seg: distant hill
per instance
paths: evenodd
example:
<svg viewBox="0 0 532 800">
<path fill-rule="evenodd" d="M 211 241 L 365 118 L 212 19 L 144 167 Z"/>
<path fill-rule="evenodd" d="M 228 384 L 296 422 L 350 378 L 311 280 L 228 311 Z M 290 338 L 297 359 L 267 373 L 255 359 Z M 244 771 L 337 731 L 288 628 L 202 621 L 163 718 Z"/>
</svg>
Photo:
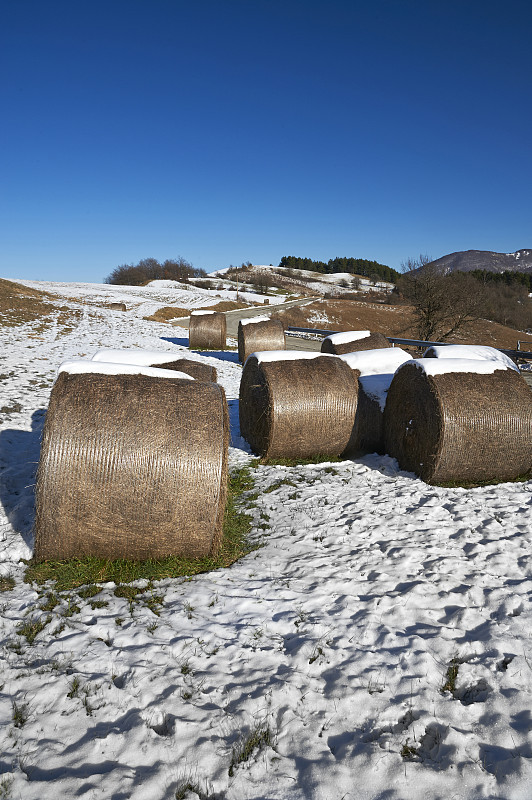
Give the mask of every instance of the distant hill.
<svg viewBox="0 0 532 800">
<path fill-rule="evenodd" d="M 484 270 L 490 272 L 509 272 L 532 273 L 532 249 L 522 249 L 512 253 L 500 253 L 489 251 L 468 250 L 452 253 L 430 262 L 430 266 L 436 267 L 444 273 L 455 271 L 469 272 L 475 270 Z"/>
</svg>

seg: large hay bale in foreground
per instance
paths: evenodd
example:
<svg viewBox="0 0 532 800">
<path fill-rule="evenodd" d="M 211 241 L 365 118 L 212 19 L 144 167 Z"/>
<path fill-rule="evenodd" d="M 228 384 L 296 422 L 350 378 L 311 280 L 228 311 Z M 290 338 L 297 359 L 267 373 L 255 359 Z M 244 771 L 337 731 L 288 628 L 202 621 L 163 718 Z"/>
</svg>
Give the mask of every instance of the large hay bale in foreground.
<svg viewBox="0 0 532 800">
<path fill-rule="evenodd" d="M 265 316 L 259 316 L 251 318 L 245 319 L 239 321 L 238 330 L 238 356 L 241 363 L 244 363 L 248 356 L 255 352 L 266 351 L 284 350 L 286 346 L 285 334 L 281 320 L 273 320 Z"/>
<path fill-rule="evenodd" d="M 174 353 L 161 351 L 141 350 L 104 349 L 99 351 L 92 357 L 92 361 L 101 362 L 141 365 L 158 368 L 178 371 L 189 375 L 198 381 L 217 381 L 217 372 L 215 367 L 189 358 L 176 358 Z"/>
<path fill-rule="evenodd" d="M 75 374 L 61 372 L 52 391 L 44 429 L 36 491 L 35 555 L 37 559 L 64 559 L 90 556 L 110 558 L 143 559 L 177 555 L 193 558 L 214 555 L 220 548 L 227 481 L 228 417 L 224 391 L 218 384 L 196 382 L 189 378 L 159 377 L 143 374 Z"/>
<path fill-rule="evenodd" d="M 421 359 L 408 362 L 398 369 L 389 390 L 384 415 L 386 453 L 397 459 L 401 468 L 413 472 L 429 483 L 476 483 L 486 481 L 499 482 L 513 479 L 528 472 L 532 466 L 532 391 L 518 374 L 494 363 L 477 360 Z"/>
<path fill-rule="evenodd" d="M 123 303 L 118 302 L 114 302 L 109 305 L 111 310 L 126 311 L 127 309 L 125 304 Z"/>
<path fill-rule="evenodd" d="M 189 348 L 221 350 L 226 347 L 226 318 L 224 313 L 205 311 L 194 311 L 190 313 L 189 324 Z"/>
<path fill-rule="evenodd" d="M 308 458 L 318 455 L 339 456 L 346 448 L 351 436 L 357 405 L 357 374 L 339 359 L 314 353 L 281 351 L 251 355 L 245 362 L 240 385 L 239 408 L 241 433 L 255 452 L 266 458 Z"/>
<path fill-rule="evenodd" d="M 339 355 L 366 350 L 370 350 L 391 347 L 388 340 L 382 333 L 371 333 L 368 331 L 348 331 L 330 335 L 324 338 L 321 345 L 321 352 Z"/>
<path fill-rule="evenodd" d="M 387 393 L 395 372 L 399 366 L 411 359 L 410 355 L 398 347 L 362 351 L 346 354 L 340 357 L 352 369 L 358 372 L 358 401 L 354 426 L 346 452 L 350 455 L 376 452 L 381 454 L 385 452 L 383 415 L 386 401 Z"/>
</svg>

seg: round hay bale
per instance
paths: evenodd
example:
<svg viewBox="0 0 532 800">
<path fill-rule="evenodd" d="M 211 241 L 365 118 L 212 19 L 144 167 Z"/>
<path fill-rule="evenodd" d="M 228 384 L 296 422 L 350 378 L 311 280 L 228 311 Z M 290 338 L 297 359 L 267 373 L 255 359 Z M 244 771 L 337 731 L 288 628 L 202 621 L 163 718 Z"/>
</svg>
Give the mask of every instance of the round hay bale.
<svg viewBox="0 0 532 800">
<path fill-rule="evenodd" d="M 495 348 L 489 346 L 471 345 L 435 345 L 428 348 L 423 354 L 423 358 L 441 358 L 485 360 L 498 362 L 509 368 L 519 372 L 518 368 L 511 358 Z"/>
<path fill-rule="evenodd" d="M 396 369 L 412 357 L 403 350 L 396 347 L 350 353 L 339 357 L 352 369 L 357 371 L 358 379 L 358 402 L 352 434 L 346 452 L 351 456 L 374 452 L 381 454 L 385 453 L 383 416 L 387 393 Z"/>
<path fill-rule="evenodd" d="M 388 340 L 382 333 L 371 333 L 368 331 L 349 331 L 328 336 L 323 339 L 321 346 L 321 352 L 336 355 L 340 355 L 352 352 L 385 348 L 391 347 Z"/>
<path fill-rule="evenodd" d="M 169 370 L 175 370 L 189 375 L 198 381 L 217 382 L 217 372 L 215 367 L 201 362 L 186 358 L 176 358 L 174 353 L 161 351 L 141 350 L 130 350 L 104 349 L 99 351 L 92 357 L 92 361 L 114 363 L 141 365 Z"/>
<path fill-rule="evenodd" d="M 238 327 L 238 356 L 241 363 L 244 363 L 248 356 L 252 353 L 265 351 L 284 350 L 286 346 L 285 334 L 281 320 L 273 320 L 265 316 L 258 316 L 248 319 L 240 320 Z"/>
<path fill-rule="evenodd" d="M 408 362 L 398 369 L 389 388 L 384 415 L 384 424 L 386 452 L 397 459 L 401 468 L 413 472 L 426 482 L 437 484 L 455 482 L 461 483 L 498 482 L 513 479 L 528 472 L 532 466 L 532 391 L 517 373 L 492 363 L 480 361 L 419 359 Z"/>
<path fill-rule="evenodd" d="M 241 434 L 246 438 L 254 452 L 266 458 L 308 458 L 318 455 L 337 456 L 344 452 L 350 440 L 357 406 L 357 374 L 339 359 L 314 353 L 296 353 L 292 355 L 290 350 L 278 353 L 264 353 L 249 356 L 245 363 L 240 384 L 239 409 Z"/>
<path fill-rule="evenodd" d="M 189 347 L 192 348 L 220 350 L 224 349 L 226 345 L 226 318 L 224 313 L 204 311 L 199 311 L 190 313 L 189 324 Z"/>
<path fill-rule="evenodd" d="M 52 391 L 44 429 L 36 489 L 35 557 L 39 560 L 76 558 L 83 556 L 140 560 L 176 555 L 192 558 L 214 555 L 220 548 L 227 486 L 228 414 L 224 391 L 218 384 L 196 382 L 189 378 L 153 377 L 143 374 L 96 374 L 61 372 Z"/>
<path fill-rule="evenodd" d="M 110 309 L 113 310 L 122 311 L 126 311 L 127 309 L 125 303 L 114 302 L 110 304 Z"/>
</svg>

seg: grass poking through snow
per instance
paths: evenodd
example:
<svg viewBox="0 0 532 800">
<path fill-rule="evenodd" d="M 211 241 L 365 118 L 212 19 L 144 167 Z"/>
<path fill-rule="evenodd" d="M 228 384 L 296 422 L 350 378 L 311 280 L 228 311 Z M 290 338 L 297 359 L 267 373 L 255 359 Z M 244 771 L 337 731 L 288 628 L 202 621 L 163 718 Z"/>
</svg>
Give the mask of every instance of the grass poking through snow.
<svg viewBox="0 0 532 800">
<path fill-rule="evenodd" d="M 228 491 L 223 528 L 223 540 L 220 552 L 217 556 L 195 559 L 189 559 L 176 556 L 171 556 L 161 559 L 151 559 L 144 561 L 133 561 L 122 559 L 113 560 L 90 557 L 62 561 L 28 562 L 24 580 L 28 583 L 44 584 L 49 581 L 53 582 L 55 591 L 64 591 L 83 586 L 111 582 L 123 584 L 145 579 L 151 582 L 167 578 L 189 576 L 229 566 L 237 560 L 257 547 L 248 539 L 252 524 L 252 518 L 245 508 L 249 498 L 243 501 L 242 495 L 253 488 L 253 477 L 248 466 L 233 471 L 229 478 Z"/>
</svg>

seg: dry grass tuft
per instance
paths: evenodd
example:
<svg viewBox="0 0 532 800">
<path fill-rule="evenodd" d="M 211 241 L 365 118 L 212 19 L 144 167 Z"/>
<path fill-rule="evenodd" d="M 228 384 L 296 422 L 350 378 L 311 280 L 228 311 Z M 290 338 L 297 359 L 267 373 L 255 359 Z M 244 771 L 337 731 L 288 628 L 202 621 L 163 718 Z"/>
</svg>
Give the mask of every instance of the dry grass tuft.
<svg viewBox="0 0 532 800">
<path fill-rule="evenodd" d="M 150 321 L 161 322 L 163 323 L 173 319 L 188 317 L 190 313 L 190 309 L 187 309 L 179 307 L 166 306 L 159 309 L 150 316 L 144 317 L 145 320 Z"/>
</svg>

